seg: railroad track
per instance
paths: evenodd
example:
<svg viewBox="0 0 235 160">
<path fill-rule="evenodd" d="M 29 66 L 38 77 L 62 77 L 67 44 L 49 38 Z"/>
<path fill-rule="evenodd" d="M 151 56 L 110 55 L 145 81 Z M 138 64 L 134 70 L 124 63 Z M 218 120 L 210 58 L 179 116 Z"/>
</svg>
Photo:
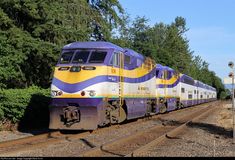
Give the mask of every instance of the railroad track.
<svg viewBox="0 0 235 160">
<path fill-rule="evenodd" d="M 59 131 L 54 131 L 34 136 L 27 137 L 3 142 L 0 142 L 0 156 L 13 156 L 23 151 L 27 151 L 35 149 L 49 146 L 49 145 L 58 143 L 62 141 L 76 139 L 80 139 L 84 138 L 93 133 L 95 133 L 104 132 L 111 128 L 107 126 L 106 128 L 102 128 L 91 132 L 88 131 L 79 133 L 80 134 L 64 134 Z M 132 140 L 132 142 L 134 137 L 138 138 L 144 135 L 147 133 L 151 134 L 157 132 L 153 137 L 155 139 L 166 132 L 166 130 L 169 131 L 175 128 L 175 125 L 179 125 L 185 122 L 191 115 L 186 117 L 182 117 L 178 122 L 174 121 L 170 122 L 162 120 L 163 125 L 158 125 L 151 128 L 146 131 L 139 132 L 134 135 L 127 137 L 123 137 L 113 141 L 94 148 L 82 154 L 82 156 L 86 156 L 97 155 L 97 153 L 104 153 L 105 149 L 111 147 L 116 144 L 126 143 L 128 140 Z M 135 154 L 140 151 L 133 152 L 136 148 L 135 146 L 131 151 L 127 150 L 124 154 L 117 154 L 118 156 L 135 155 Z M 163 120 L 166 115 L 164 114 L 163 114 L 151 116 L 150 120 L 157 119 L 161 120 L 162 118 Z M 176 111 L 178 112 L 182 112 L 184 110 L 190 110 L 195 107 L 189 107 L 191 108 L 187 108 L 180 110 Z M 139 119 L 138 121 L 130 122 L 134 125 L 139 123 Z M 206 111 L 209 108 L 205 108 L 200 110 Z M 149 119 L 147 118 L 142 118 L 141 121 L 144 120 Z M 210 104 L 214 104 L 216 102 L 211 102 Z M 199 105 L 199 106 L 203 106 L 207 104 L 201 104 L 203 105 Z M 118 125 L 114 125 L 110 127 L 114 127 Z M 139 144 L 145 145 L 145 143 L 141 143 Z M 159 132 L 160 129 L 163 132 Z"/>
<path fill-rule="evenodd" d="M 216 108 L 216 106 L 218 102 L 216 104 L 212 103 L 207 107 L 200 110 L 192 113 L 183 117 L 176 121 L 163 121 L 162 125 L 153 126 L 153 127 L 147 130 L 135 133 L 135 134 L 129 136 L 125 136 L 110 142 L 103 144 L 81 154 L 82 157 L 98 157 L 109 156 L 128 157 L 132 157 L 137 156 L 142 153 L 146 151 L 152 147 L 160 144 L 164 141 L 168 139 L 174 138 L 179 134 L 186 128 L 188 124 L 199 119 L 208 115 L 213 112 Z"/>
<path fill-rule="evenodd" d="M 20 152 L 30 150 L 36 149 L 42 147 L 48 146 L 49 145 L 58 143 L 61 141 L 62 141 L 75 138 L 76 139 L 85 137 L 91 133 L 89 132 L 84 132 L 77 134 L 64 134 L 59 131 L 52 131 L 50 132 L 38 135 L 22 138 L 14 140 L 7 141 L 3 142 L 0 143 L 0 156 L 10 156 L 15 155 Z"/>
</svg>

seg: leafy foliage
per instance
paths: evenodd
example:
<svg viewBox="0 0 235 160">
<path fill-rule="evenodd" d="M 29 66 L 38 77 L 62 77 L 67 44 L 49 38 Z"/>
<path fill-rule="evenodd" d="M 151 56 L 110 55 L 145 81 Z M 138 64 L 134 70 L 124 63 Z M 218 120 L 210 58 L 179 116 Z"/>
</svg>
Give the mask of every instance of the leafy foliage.
<svg viewBox="0 0 235 160">
<path fill-rule="evenodd" d="M 55 0 L 46 1 L 38 0 L 24 0 L 2 0 L 0 3 L 0 80 L 0 88 L 22 88 L 30 86 L 34 84 L 46 88 L 50 86 L 53 68 L 58 59 L 60 48 L 64 45 L 73 41 L 104 40 L 104 39 L 109 40 L 111 37 L 111 30 L 123 22 L 119 15 L 123 14 L 123 9 L 117 0 L 93 1 L 90 2 L 85 0 L 69 0 L 71 1 Z"/>
<path fill-rule="evenodd" d="M 0 93 L 0 119 L 6 118 L 14 122 L 17 122 L 21 120 L 27 116 L 27 115 L 31 117 L 31 121 L 33 119 L 32 117 L 36 118 L 41 119 L 47 115 L 46 112 L 48 113 L 48 107 L 50 100 L 50 93 L 49 89 L 42 89 L 38 87 L 34 86 L 31 87 L 27 89 L 13 89 L 1 90 Z M 30 113 L 25 113 L 27 111 Z"/>
<path fill-rule="evenodd" d="M 49 79 L 51 78 L 51 74 L 58 55 L 59 50 L 57 46 L 47 42 L 41 41 L 42 40 L 32 38 L 28 33 L 21 30 L 15 27 L 11 27 L 8 31 L 0 31 L 0 45 L 1 43 L 0 52 L 0 82 L 1 80 L 0 86 L 6 88 L 22 88 L 27 87 L 34 84 L 48 88 L 50 83 Z"/>
</svg>

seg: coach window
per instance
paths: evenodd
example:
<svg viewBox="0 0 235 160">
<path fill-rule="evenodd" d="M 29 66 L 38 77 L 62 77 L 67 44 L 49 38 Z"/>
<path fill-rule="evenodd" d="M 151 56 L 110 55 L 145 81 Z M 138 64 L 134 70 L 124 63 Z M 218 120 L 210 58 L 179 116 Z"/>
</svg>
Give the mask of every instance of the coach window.
<svg viewBox="0 0 235 160">
<path fill-rule="evenodd" d="M 99 51 L 93 51 L 90 57 L 89 62 L 90 63 L 103 63 L 107 54 L 107 52 Z"/>
<path fill-rule="evenodd" d="M 60 60 L 60 62 L 58 63 L 63 64 L 70 63 L 71 60 L 73 56 L 74 52 L 75 51 L 72 51 L 68 52 L 64 52 L 61 57 Z"/>
<path fill-rule="evenodd" d="M 192 99 L 192 94 L 188 94 L 188 99 Z"/>
<path fill-rule="evenodd" d="M 185 88 L 181 88 L 181 93 L 185 93 Z"/>
</svg>

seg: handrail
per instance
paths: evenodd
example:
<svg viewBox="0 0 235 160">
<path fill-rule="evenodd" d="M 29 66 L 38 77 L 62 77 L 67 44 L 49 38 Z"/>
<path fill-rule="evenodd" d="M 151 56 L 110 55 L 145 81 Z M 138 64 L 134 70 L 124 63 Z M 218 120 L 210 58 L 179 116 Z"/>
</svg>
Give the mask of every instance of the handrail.
<svg viewBox="0 0 235 160">
<path fill-rule="evenodd" d="M 123 85 L 124 79 L 123 73 L 124 65 L 124 58 L 123 53 L 120 52 L 119 57 L 119 107 L 122 107 L 123 103 L 123 92 L 124 86 L 123 88 L 124 83 Z"/>
</svg>

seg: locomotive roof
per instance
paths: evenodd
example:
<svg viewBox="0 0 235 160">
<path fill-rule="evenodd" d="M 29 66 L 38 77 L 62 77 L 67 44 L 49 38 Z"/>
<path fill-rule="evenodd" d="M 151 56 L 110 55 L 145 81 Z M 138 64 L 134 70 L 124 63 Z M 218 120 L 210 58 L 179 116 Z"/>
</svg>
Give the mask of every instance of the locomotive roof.
<svg viewBox="0 0 235 160">
<path fill-rule="evenodd" d="M 157 68 L 161 68 L 164 67 L 160 64 L 157 64 L 156 67 Z"/>
<path fill-rule="evenodd" d="M 191 79 L 194 80 L 191 76 L 184 74 L 183 73 L 183 77 L 186 77 Z"/>
<path fill-rule="evenodd" d="M 175 70 L 167 66 L 164 66 L 162 67 L 170 71 L 174 71 Z"/>
<path fill-rule="evenodd" d="M 98 41 L 94 42 L 90 41 L 92 42 L 75 42 L 68 44 L 63 47 L 63 49 L 76 49 L 80 48 L 85 49 L 89 48 L 92 49 L 113 49 L 121 51 L 124 51 L 123 48 L 120 47 L 112 43 L 108 42 Z"/>
<path fill-rule="evenodd" d="M 156 67 L 158 69 L 165 69 L 169 71 L 174 71 L 174 69 L 170 68 L 171 67 L 160 65 L 162 64 L 157 64 Z"/>
<path fill-rule="evenodd" d="M 137 52 L 133 50 L 128 48 L 124 48 L 124 49 L 128 55 L 129 54 L 131 56 L 139 58 L 142 60 L 144 59 L 144 56 L 142 54 L 138 53 Z"/>
</svg>

